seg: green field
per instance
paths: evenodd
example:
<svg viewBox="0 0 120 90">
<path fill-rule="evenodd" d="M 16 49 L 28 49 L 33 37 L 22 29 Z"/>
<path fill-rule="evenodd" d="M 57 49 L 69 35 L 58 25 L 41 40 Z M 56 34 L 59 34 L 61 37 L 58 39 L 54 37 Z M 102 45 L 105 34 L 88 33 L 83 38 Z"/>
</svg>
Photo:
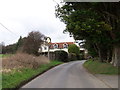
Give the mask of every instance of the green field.
<svg viewBox="0 0 120 90">
<path fill-rule="evenodd" d="M 3 58 L 11 56 L 13 54 L 0 54 L 0 58 Z"/>
<path fill-rule="evenodd" d="M 90 72 L 94 74 L 103 74 L 116 75 L 118 74 L 118 69 L 119 68 L 115 67 L 109 63 L 104 63 L 97 61 L 89 60 L 84 63 L 84 67 Z"/>
<path fill-rule="evenodd" d="M 4 54 L 0 54 L 0 59 L 3 55 Z"/>
<path fill-rule="evenodd" d="M 8 73 L 6 74 L 4 73 L 2 77 L 2 86 L 3 90 L 5 88 L 16 88 L 17 87 L 22 83 L 39 74 L 42 73 L 52 67 L 57 65 L 62 64 L 62 62 L 56 61 L 52 61 L 48 64 L 45 64 L 40 66 L 38 69 L 34 69 L 26 68 L 19 70 L 19 72 L 14 70 L 12 73 Z"/>
</svg>

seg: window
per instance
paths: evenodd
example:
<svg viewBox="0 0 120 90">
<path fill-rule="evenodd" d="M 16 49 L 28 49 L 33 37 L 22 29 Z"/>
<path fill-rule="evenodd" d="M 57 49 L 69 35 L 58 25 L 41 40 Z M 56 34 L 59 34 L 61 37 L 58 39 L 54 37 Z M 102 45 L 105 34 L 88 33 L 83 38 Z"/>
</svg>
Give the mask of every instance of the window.
<svg viewBox="0 0 120 90">
<path fill-rule="evenodd" d="M 48 49 L 46 48 L 48 47 L 44 47 L 44 50 Z"/>
<path fill-rule="evenodd" d="M 58 44 L 55 44 L 53 45 L 54 49 L 58 48 Z"/>
<path fill-rule="evenodd" d="M 80 48 L 84 48 L 84 45 L 80 45 Z"/>
<path fill-rule="evenodd" d="M 63 48 L 68 48 L 68 44 L 63 44 Z"/>
</svg>

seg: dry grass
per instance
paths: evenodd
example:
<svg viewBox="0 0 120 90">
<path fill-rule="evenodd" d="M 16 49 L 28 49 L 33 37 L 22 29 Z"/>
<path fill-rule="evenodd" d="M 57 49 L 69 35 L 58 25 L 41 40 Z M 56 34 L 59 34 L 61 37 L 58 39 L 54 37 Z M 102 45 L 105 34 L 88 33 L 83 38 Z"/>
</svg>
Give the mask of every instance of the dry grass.
<svg viewBox="0 0 120 90">
<path fill-rule="evenodd" d="M 34 69 L 39 67 L 40 65 L 49 63 L 50 62 L 47 57 L 43 56 L 38 56 L 38 57 L 24 53 L 18 53 L 2 60 L 2 68 L 5 69 L 9 69 L 24 68 L 34 68 Z"/>
</svg>

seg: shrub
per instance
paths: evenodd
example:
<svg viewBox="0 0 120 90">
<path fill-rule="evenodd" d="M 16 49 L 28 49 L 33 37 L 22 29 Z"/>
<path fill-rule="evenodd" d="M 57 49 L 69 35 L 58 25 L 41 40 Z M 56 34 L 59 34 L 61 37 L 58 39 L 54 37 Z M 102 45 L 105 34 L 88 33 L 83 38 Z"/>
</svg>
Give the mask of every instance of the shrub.
<svg viewBox="0 0 120 90">
<path fill-rule="evenodd" d="M 77 57 L 75 53 L 69 53 L 69 61 L 72 61 L 77 60 Z"/>
<path fill-rule="evenodd" d="M 70 45 L 68 48 L 68 52 L 71 53 L 76 53 L 74 54 L 78 55 L 80 54 L 80 50 L 78 46 L 74 44 Z"/>
<path fill-rule="evenodd" d="M 68 60 L 68 53 L 62 50 L 59 50 L 54 52 L 55 54 L 55 59 L 60 61 L 67 62 Z"/>
<path fill-rule="evenodd" d="M 7 58 L 4 58 L 2 61 L 2 65 L 3 69 L 8 69 L 21 68 L 25 67 L 26 68 L 36 68 L 40 66 L 41 64 L 45 64 L 49 63 L 49 62 L 48 58 L 43 56 L 39 56 L 39 57 L 31 55 L 24 53 L 18 53 L 16 54 L 11 56 Z"/>
<path fill-rule="evenodd" d="M 83 60 L 84 58 L 84 54 L 82 53 L 80 53 L 78 57 L 80 59 L 78 60 Z"/>
</svg>

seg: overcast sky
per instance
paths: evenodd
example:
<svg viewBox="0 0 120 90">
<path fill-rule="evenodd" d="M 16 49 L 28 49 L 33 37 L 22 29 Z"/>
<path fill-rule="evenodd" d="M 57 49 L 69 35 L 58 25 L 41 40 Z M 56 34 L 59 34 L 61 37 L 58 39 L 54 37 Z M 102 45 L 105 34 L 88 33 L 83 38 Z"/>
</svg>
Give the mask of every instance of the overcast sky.
<svg viewBox="0 0 120 90">
<path fill-rule="evenodd" d="M 61 22 L 60 21 L 59 19 L 55 17 L 55 9 L 56 3 L 52 0 L 0 0 L 0 23 L 1 23 L 5 26 L 10 30 L 13 32 L 11 32 L 7 30 L 1 25 L 0 26 L 0 42 L 4 41 L 5 45 L 11 44 L 17 42 L 20 36 L 24 37 L 28 35 L 28 33 L 34 30 L 38 30 L 46 36 L 52 37 L 51 38 L 53 43 L 54 42 L 61 42 L 74 41 L 73 38 L 69 37 L 69 34 L 63 34 L 63 30 L 65 29 L 65 24 Z M 58 2 L 60 1 L 58 0 L 54 0 Z"/>
</svg>

